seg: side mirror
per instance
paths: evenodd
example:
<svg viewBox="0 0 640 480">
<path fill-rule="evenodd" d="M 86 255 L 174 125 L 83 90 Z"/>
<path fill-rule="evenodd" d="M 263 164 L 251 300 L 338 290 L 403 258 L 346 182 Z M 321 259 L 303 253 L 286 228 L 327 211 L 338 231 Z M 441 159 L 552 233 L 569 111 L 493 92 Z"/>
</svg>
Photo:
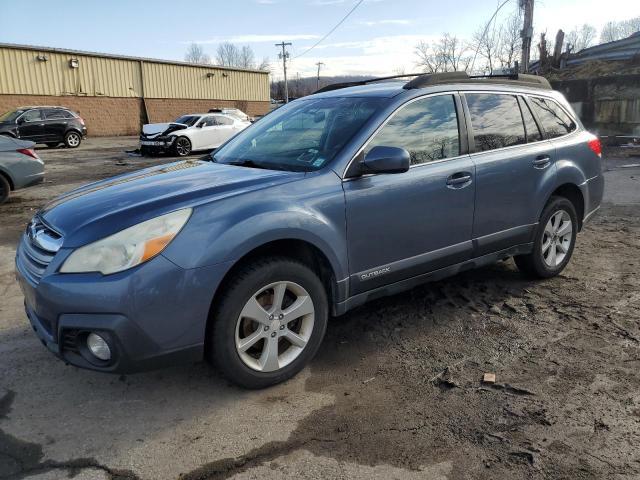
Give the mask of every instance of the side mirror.
<svg viewBox="0 0 640 480">
<path fill-rule="evenodd" d="M 198 128 L 202 128 L 204 126 L 204 122 L 201 122 L 197 124 L 196 127 Z"/>
<path fill-rule="evenodd" d="M 24 117 L 19 117 L 21 118 L 18 118 L 16 123 L 19 125 L 23 124 L 25 121 Z"/>
<path fill-rule="evenodd" d="M 410 154 L 406 149 L 397 147 L 381 146 L 375 146 L 365 156 L 361 163 L 361 169 L 362 173 L 402 173 L 408 171 L 410 166 Z"/>
</svg>

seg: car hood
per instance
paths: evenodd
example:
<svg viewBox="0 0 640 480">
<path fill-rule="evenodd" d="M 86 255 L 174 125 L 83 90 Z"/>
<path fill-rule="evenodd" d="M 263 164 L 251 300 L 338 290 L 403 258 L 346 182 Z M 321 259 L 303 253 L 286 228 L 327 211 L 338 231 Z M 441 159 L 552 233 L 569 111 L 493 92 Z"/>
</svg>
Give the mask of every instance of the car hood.
<svg viewBox="0 0 640 480">
<path fill-rule="evenodd" d="M 59 197 L 47 204 L 38 214 L 42 220 L 65 237 L 63 247 L 77 247 L 112 234 L 141 222 L 178 209 L 197 206 L 202 204 L 303 178 L 305 173 L 258 169 L 213 163 L 208 161 L 190 160 L 150 168 L 112 178 L 84 186 Z"/>
<path fill-rule="evenodd" d="M 188 125 L 183 124 L 179 123 L 157 123 L 155 124 L 149 124 L 143 125 L 142 131 L 144 135 L 148 135 L 167 134 L 173 131 L 184 129 L 188 128 Z"/>
</svg>

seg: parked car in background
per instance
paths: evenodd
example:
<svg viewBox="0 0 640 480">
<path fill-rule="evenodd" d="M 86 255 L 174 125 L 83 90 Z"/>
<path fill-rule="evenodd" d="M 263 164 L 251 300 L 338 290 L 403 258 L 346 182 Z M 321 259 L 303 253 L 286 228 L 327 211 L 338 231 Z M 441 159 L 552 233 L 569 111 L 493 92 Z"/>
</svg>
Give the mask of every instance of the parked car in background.
<svg viewBox="0 0 640 480">
<path fill-rule="evenodd" d="M 37 154 L 33 149 L 35 143 L 31 141 L 26 141 L 5 136 L 0 135 L 0 204 L 4 203 L 8 198 L 11 191 L 27 187 L 42 182 L 44 175 L 44 164 Z"/>
<path fill-rule="evenodd" d="M 522 272 L 538 279 L 556 276 L 568 265 L 582 226 L 599 209 L 604 189 L 600 141 L 583 127 L 565 98 L 541 76 L 474 78 L 458 72 L 419 76 L 411 81 L 327 87 L 325 91 L 293 101 L 264 117 L 211 154 L 210 159 L 162 165 L 84 186 L 52 201 L 35 215 L 17 250 L 16 266 L 30 323 L 45 346 L 70 364 L 108 372 L 129 372 L 208 357 L 230 380 L 255 389 L 280 382 L 300 371 L 319 349 L 330 315 L 340 315 L 367 301 L 511 257 Z M 197 125 L 199 118 L 182 120 Z"/>
<path fill-rule="evenodd" d="M 178 156 L 187 156 L 193 151 L 211 150 L 216 148 L 251 124 L 248 120 L 242 120 L 232 115 L 219 113 L 208 113 L 206 114 L 190 114 L 181 116 L 173 122 L 167 123 L 145 124 L 140 139 L 140 150 L 142 154 L 153 154 L 169 152 Z"/>
<path fill-rule="evenodd" d="M 78 147 L 87 133 L 87 129 L 84 120 L 75 112 L 65 107 L 47 106 L 40 107 L 36 106 L 23 107 L 4 113 L 0 118 L 0 135 L 8 136 L 31 141 L 40 144 L 45 144 L 52 149 L 62 143 L 71 148 Z"/>
</svg>

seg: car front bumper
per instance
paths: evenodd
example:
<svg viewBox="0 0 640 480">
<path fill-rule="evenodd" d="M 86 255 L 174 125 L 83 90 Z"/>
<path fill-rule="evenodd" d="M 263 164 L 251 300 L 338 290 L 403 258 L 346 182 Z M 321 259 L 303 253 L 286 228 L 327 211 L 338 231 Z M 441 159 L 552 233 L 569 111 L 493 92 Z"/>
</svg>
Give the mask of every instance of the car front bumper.
<svg viewBox="0 0 640 480">
<path fill-rule="evenodd" d="M 67 363 L 83 368 L 115 373 L 129 373 L 199 360 L 203 359 L 206 325 L 213 296 L 228 267 L 224 264 L 185 270 L 160 255 L 142 265 L 120 273 L 105 276 L 98 273 L 68 274 L 55 273 L 70 252 L 63 249 L 55 256 L 40 279 L 34 278 L 25 258 L 24 245 L 26 240 L 24 235 L 16 256 L 16 276 L 25 298 L 25 310 L 32 328 L 42 343 L 53 353 Z M 106 339 L 112 353 L 111 361 L 105 362 L 93 357 L 86 347 L 86 337 L 91 331 Z"/>
</svg>

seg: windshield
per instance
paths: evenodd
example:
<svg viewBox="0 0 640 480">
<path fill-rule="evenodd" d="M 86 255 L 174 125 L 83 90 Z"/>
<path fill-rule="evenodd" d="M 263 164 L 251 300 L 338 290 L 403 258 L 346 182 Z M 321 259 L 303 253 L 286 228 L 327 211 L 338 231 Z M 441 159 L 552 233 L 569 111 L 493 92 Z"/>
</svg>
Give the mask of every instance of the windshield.
<svg viewBox="0 0 640 480">
<path fill-rule="evenodd" d="M 14 111 L 10 111 L 5 113 L 0 116 L 0 121 L 5 122 L 11 122 L 16 120 L 24 111 L 25 110 L 18 110 Z"/>
<path fill-rule="evenodd" d="M 241 133 L 212 155 L 213 160 L 219 163 L 243 165 L 258 168 L 298 171 L 310 171 L 319 169 L 331 161 L 380 106 L 385 99 L 379 98 L 345 98 L 331 97 L 300 100 L 289 104 L 267 115 Z"/>
<path fill-rule="evenodd" d="M 200 116 L 194 115 L 183 115 L 173 122 L 173 123 L 177 123 L 184 124 L 190 127 L 194 125 L 199 120 Z"/>
</svg>

